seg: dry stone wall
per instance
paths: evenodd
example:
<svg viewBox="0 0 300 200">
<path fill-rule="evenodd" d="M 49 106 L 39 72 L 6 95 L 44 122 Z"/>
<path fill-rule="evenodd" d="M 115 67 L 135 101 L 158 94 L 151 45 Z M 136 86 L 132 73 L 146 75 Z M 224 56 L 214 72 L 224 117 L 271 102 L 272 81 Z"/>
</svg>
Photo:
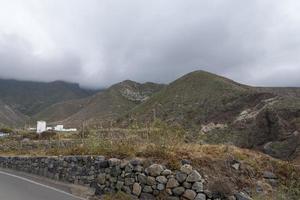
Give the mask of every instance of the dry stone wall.
<svg viewBox="0 0 300 200">
<path fill-rule="evenodd" d="M 132 199 L 142 199 L 146 200 L 157 199 L 180 200 L 178 199 L 199 200 L 213 199 L 210 193 L 204 190 L 204 180 L 198 171 L 188 164 L 183 164 L 180 170 L 174 171 L 168 169 L 164 166 L 159 164 L 150 164 L 145 160 L 134 159 L 132 160 L 120 160 L 115 158 L 107 159 L 102 156 L 68 156 L 64 157 L 0 157 L 0 168 L 8 168 L 29 173 L 35 174 L 53 179 L 71 183 L 86 185 L 95 188 L 95 193 L 98 195 L 111 192 L 116 192 L 120 190 L 132 195 Z"/>
</svg>

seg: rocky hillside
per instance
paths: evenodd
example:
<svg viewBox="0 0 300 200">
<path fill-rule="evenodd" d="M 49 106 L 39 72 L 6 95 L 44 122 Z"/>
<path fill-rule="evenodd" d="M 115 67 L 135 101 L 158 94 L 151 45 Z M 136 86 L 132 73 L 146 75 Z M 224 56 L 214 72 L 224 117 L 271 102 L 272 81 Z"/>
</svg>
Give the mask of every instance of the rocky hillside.
<svg viewBox="0 0 300 200">
<path fill-rule="evenodd" d="M 255 89 L 232 81 L 223 77 L 203 71 L 197 71 L 188 74 L 171 83 L 161 91 L 154 95 L 151 99 L 136 107 L 130 114 L 131 117 L 146 121 L 153 119 L 153 116 L 165 121 L 172 123 L 177 123 L 182 125 L 187 128 L 198 127 L 208 122 L 221 122 L 231 120 L 244 107 L 250 104 L 254 103 L 260 99 L 264 98 L 265 94 L 260 94 L 256 93 Z"/>
<path fill-rule="evenodd" d="M 95 124 L 98 125 L 104 125 L 112 121 L 117 119 L 125 113 L 126 113 L 139 104 L 146 101 L 152 94 L 160 90 L 163 86 L 163 85 L 151 83 L 146 83 L 142 84 L 132 81 L 127 80 L 120 83 L 114 85 L 109 88 L 98 93 L 90 97 L 83 99 L 79 101 L 68 101 L 63 103 L 57 104 L 49 108 L 45 111 L 37 115 L 36 118 L 50 119 L 52 121 L 56 121 L 61 120 L 64 124 L 72 126 L 81 126 L 82 122 L 86 122 L 91 126 Z M 69 116 L 62 120 L 58 117 L 46 118 L 49 116 L 55 116 L 59 112 L 63 112 L 58 116 Z M 69 106 L 73 109 L 68 109 Z"/>
<path fill-rule="evenodd" d="M 171 83 L 147 101 L 137 106 L 123 118 L 123 124 L 128 124 L 129 119 L 137 121 L 142 124 L 158 119 L 174 125 L 179 125 L 185 128 L 190 133 L 186 140 L 217 144 L 222 143 L 228 143 L 243 147 L 259 149 L 275 157 L 283 159 L 293 159 L 299 155 L 300 137 L 298 131 L 300 131 L 300 99 L 296 97 L 289 92 L 285 92 L 281 89 L 280 95 L 273 91 L 259 89 L 243 85 L 217 75 L 202 71 L 197 71 L 186 75 Z"/>
</svg>

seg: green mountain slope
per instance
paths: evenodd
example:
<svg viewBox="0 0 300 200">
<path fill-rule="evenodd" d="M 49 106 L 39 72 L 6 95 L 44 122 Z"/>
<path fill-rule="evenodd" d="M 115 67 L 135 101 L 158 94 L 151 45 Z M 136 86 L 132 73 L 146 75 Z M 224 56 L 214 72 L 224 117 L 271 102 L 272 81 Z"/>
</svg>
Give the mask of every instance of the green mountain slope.
<svg viewBox="0 0 300 200">
<path fill-rule="evenodd" d="M 64 125 L 65 124 L 76 126 L 80 126 L 83 121 L 87 122 L 90 124 L 102 124 L 107 123 L 118 118 L 125 113 L 129 111 L 137 105 L 145 101 L 154 93 L 160 90 L 163 86 L 163 85 L 151 83 L 146 83 L 142 84 L 128 80 L 114 85 L 107 89 L 88 98 L 84 100 L 85 102 L 83 108 L 74 114 L 63 120 Z"/>
<path fill-rule="evenodd" d="M 280 89 L 280 95 L 269 89 L 264 90 L 240 84 L 226 78 L 202 71 L 197 71 L 188 74 L 176 80 L 165 87 L 146 101 L 132 109 L 129 113 L 122 118 L 122 124 L 130 124 L 130 121 L 136 121 L 143 125 L 156 119 L 164 121 L 171 125 L 179 125 L 184 128 L 190 133 L 189 140 L 194 141 L 217 144 L 222 143 L 228 143 L 250 148 L 256 148 L 276 157 L 283 159 L 290 159 L 297 156 L 300 151 L 300 109 L 300 99 L 296 97 L 283 89 Z"/>
<path fill-rule="evenodd" d="M 69 83 L 61 81 L 57 81 L 48 83 L 38 82 L 25 81 L 7 80 L 0 79 L 0 98 L 4 103 L 17 110 L 25 115 L 31 116 L 56 103 L 68 100 L 81 98 L 86 97 L 94 93 L 93 91 L 85 90 L 80 88 L 78 84 Z"/>
<path fill-rule="evenodd" d="M 1 127 L 8 126 L 12 126 L 16 127 L 23 126 L 25 123 L 27 119 L 27 117 L 21 113 L 13 109 L 9 106 L 5 104 L 1 101 L 0 102 L 0 125 Z"/>
<path fill-rule="evenodd" d="M 241 100 L 246 101 L 250 96 L 255 95 L 255 91 L 253 88 L 239 84 L 228 79 L 203 71 L 197 71 L 188 74 L 174 81 L 152 97 L 152 98 L 135 108 L 130 114 L 130 116 L 145 120 L 151 120 L 155 111 L 155 116 L 163 120 L 174 122 L 185 125 L 186 127 L 200 125 L 206 121 L 211 119 L 218 118 L 218 114 L 221 112 L 239 112 L 236 110 L 232 110 L 233 105 L 241 103 L 236 101 Z"/>
<path fill-rule="evenodd" d="M 31 120 L 34 125 L 34 121 L 43 120 L 49 122 L 55 122 L 63 120 L 78 112 L 79 111 L 87 105 L 89 101 L 89 97 L 85 98 L 78 99 L 65 101 L 54 104 L 50 106 L 38 113 L 33 116 Z"/>
</svg>

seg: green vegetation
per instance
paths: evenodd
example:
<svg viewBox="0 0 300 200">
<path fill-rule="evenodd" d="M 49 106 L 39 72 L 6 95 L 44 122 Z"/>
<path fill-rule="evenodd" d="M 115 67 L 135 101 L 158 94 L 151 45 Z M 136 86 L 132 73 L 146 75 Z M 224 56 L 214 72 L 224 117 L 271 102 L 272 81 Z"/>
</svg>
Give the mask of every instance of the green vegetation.
<svg viewBox="0 0 300 200">
<path fill-rule="evenodd" d="M 159 84 L 149 83 L 142 84 L 131 81 L 126 81 L 119 83 L 112 86 L 106 90 L 86 99 L 87 102 L 85 106 L 76 113 L 72 115 L 65 120 L 66 123 L 74 125 L 78 125 L 78 122 L 87 121 L 90 126 L 97 125 L 104 126 L 106 127 L 125 113 L 129 112 L 134 107 L 141 103 L 140 97 L 150 97 L 154 93 L 158 91 L 163 86 Z"/>
<path fill-rule="evenodd" d="M 138 106 L 129 114 L 141 121 L 151 119 L 155 110 L 156 117 L 166 120 L 181 124 L 185 127 L 191 128 L 200 126 L 204 122 L 211 118 L 211 119 L 218 118 L 216 115 L 221 112 L 225 113 L 228 111 L 232 110 L 232 104 L 240 99 L 242 100 L 243 96 L 252 94 L 253 90 L 249 87 L 236 83 L 228 79 L 203 71 L 197 71 L 186 75 L 179 79 L 173 82 L 144 103 Z M 225 115 L 223 118 L 230 117 Z M 232 115 L 231 113 L 227 115 Z"/>
<path fill-rule="evenodd" d="M 13 133 L 13 129 L 6 127 L 2 127 L 1 129 L 0 127 L 0 132 L 5 133 Z"/>
</svg>

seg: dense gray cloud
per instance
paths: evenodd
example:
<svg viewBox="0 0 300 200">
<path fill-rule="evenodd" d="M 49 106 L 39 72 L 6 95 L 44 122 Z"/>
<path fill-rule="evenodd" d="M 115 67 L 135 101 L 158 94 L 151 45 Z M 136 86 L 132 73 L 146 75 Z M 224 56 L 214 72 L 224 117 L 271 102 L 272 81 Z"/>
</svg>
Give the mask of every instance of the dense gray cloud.
<svg viewBox="0 0 300 200">
<path fill-rule="evenodd" d="M 150 81 L 167 83 L 184 74 L 194 70 L 202 69 L 226 76 L 240 82 L 253 85 L 284 86 L 300 86 L 300 55 L 300 16 L 299 12 L 300 2 L 296 0 L 253 0 L 249 1 L 231 0 L 155 0 L 151 1 L 131 0 L 126 1 L 122 0 L 103 1 L 99 0 L 30 0 L 26 1 L 18 0 L 0 1 L 0 77 L 27 80 L 42 80 L 46 81 L 59 80 L 78 82 L 83 86 L 90 87 L 103 87 L 125 79 L 131 79 L 142 82 Z"/>
</svg>

